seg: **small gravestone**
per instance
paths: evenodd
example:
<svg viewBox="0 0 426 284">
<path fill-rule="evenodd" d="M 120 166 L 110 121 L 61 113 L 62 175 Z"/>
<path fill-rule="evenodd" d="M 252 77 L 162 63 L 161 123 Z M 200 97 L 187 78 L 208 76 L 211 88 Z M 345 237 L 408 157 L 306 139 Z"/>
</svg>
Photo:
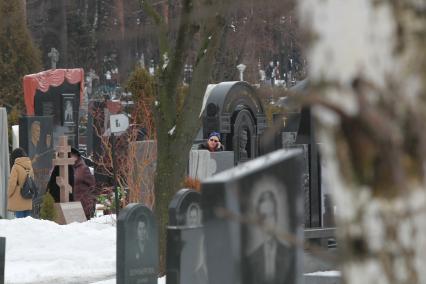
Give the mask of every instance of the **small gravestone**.
<svg viewBox="0 0 426 284">
<path fill-rule="evenodd" d="M 6 244 L 6 238 L 4 237 L 0 237 L 0 284 L 4 284 L 5 266 L 5 262 Z"/>
<path fill-rule="evenodd" d="M 57 204 L 56 202 L 54 206 L 57 213 L 56 217 L 55 222 L 62 225 L 65 224 L 69 224 L 75 222 L 82 222 L 87 221 L 87 219 L 84 213 L 84 210 L 80 201 L 76 202 L 58 203 Z"/>
<path fill-rule="evenodd" d="M 167 232 L 167 249 L 166 278 L 167 284 L 181 284 L 188 283 L 207 284 L 207 269 L 205 255 L 205 244 L 202 223 L 202 213 L 200 205 L 201 199 L 201 194 L 191 189 L 182 189 L 176 193 L 169 206 L 169 226 Z"/>
<path fill-rule="evenodd" d="M 223 284 L 240 283 L 248 284 L 261 283 L 298 283 L 302 282 L 303 262 L 303 249 L 294 245 L 303 241 L 303 224 L 302 171 L 302 156 L 300 150 L 287 151 L 283 150 L 278 150 L 207 179 L 202 184 L 202 202 L 204 231 L 206 239 L 207 265 L 209 283 L 219 283 Z"/>
<path fill-rule="evenodd" d="M 206 150 L 191 150 L 189 160 L 189 176 L 195 179 L 202 180 L 213 175 L 233 167 L 234 165 L 234 153 L 231 151 L 214 152 L 210 152 Z"/>
<path fill-rule="evenodd" d="M 202 214 L 200 205 L 201 199 L 201 194 L 195 190 L 187 189 L 181 189 L 176 193 L 169 206 L 169 226 L 201 226 Z"/>
<path fill-rule="evenodd" d="M 131 203 L 120 212 L 117 223 L 117 284 L 130 284 L 137 283 L 156 284 L 158 275 L 159 263 L 158 238 L 158 234 L 156 221 L 150 209 L 142 204 Z"/>
</svg>

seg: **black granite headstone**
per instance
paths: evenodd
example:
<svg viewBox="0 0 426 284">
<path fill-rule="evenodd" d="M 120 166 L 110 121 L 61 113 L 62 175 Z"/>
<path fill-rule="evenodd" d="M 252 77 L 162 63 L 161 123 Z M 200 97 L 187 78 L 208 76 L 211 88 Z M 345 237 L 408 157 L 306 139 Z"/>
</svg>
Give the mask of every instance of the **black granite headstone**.
<svg viewBox="0 0 426 284">
<path fill-rule="evenodd" d="M 66 135 L 68 138 L 68 144 L 74 147 L 78 147 L 78 124 L 80 100 L 80 83 L 72 84 L 69 83 L 65 80 L 60 86 L 51 86 L 45 93 L 37 89 L 34 98 L 34 111 L 36 116 L 53 116 L 53 122 L 52 127 L 53 131 L 52 142 L 54 146 L 58 146 L 58 142 L 59 136 Z"/>
<path fill-rule="evenodd" d="M 188 283 L 207 284 L 207 270 L 205 257 L 204 236 L 203 228 L 201 224 L 202 213 L 200 205 L 201 197 L 200 193 L 190 189 L 182 189 L 176 193 L 169 206 L 169 226 L 167 232 L 167 247 L 166 270 L 166 278 L 167 284 L 181 284 Z"/>
<path fill-rule="evenodd" d="M 167 284 L 183 284 L 188 283 L 205 284 L 209 283 L 207 269 L 205 254 L 205 247 L 203 227 L 199 226 L 200 227 L 168 227 L 167 234 L 167 239 L 166 278 Z"/>
<path fill-rule="evenodd" d="M 117 284 L 134 284 L 138 283 L 155 284 L 157 283 L 159 259 L 158 244 L 158 234 L 156 221 L 150 209 L 141 204 L 132 203 L 125 207 L 120 213 L 118 218 L 117 227 Z"/>
<path fill-rule="evenodd" d="M 266 118 L 263 106 L 254 88 L 246 82 L 239 81 L 237 82 L 222 82 L 216 85 L 211 91 L 207 99 L 206 106 L 202 119 L 203 127 L 203 137 L 207 138 L 212 131 L 219 131 L 221 134 L 221 141 L 227 151 L 234 151 L 236 164 L 258 156 L 258 138 L 263 132 L 266 126 Z"/>
<path fill-rule="evenodd" d="M 200 205 L 201 199 L 201 194 L 195 190 L 189 189 L 181 189 L 176 193 L 169 206 L 169 226 L 200 226 L 202 218 L 202 213 Z"/>
<path fill-rule="evenodd" d="M 6 238 L 4 237 L 0 237 L 0 284 L 4 284 L 5 266 L 5 262 L 6 244 Z"/>
<path fill-rule="evenodd" d="M 32 216 L 38 219 L 43 194 L 44 194 L 50 176 L 49 174 L 52 168 L 52 161 L 55 152 L 53 146 L 53 135 L 52 130 L 53 120 L 53 116 L 24 116 L 19 118 L 19 141 L 20 147 L 26 151 L 32 162 L 35 177 L 35 181 L 39 188 L 39 192 L 33 201 L 33 211 Z"/>
<path fill-rule="evenodd" d="M 299 241 L 303 241 L 303 205 L 302 190 L 303 186 L 302 167 L 302 154 L 300 150 L 279 150 L 247 162 L 237 167 L 214 176 L 202 182 L 202 197 L 203 219 L 206 244 L 207 267 L 209 283 L 213 284 L 218 283 L 224 284 L 239 283 L 249 284 L 254 283 L 299 283 L 302 279 L 303 266 L 302 259 L 303 249 L 295 246 L 291 239 L 283 237 L 289 234 Z M 264 230 L 268 228 L 273 231 Z"/>
</svg>

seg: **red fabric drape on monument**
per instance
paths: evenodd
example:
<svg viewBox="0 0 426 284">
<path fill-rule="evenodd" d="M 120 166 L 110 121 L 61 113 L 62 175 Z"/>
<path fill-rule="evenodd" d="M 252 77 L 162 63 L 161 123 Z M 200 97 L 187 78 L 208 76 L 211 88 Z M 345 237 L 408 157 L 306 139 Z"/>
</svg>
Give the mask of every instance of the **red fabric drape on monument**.
<svg viewBox="0 0 426 284">
<path fill-rule="evenodd" d="M 45 93 L 51 85 L 52 86 L 56 87 L 61 85 L 64 81 L 66 79 L 68 83 L 75 84 L 81 82 L 80 87 L 80 105 L 83 99 L 84 81 L 84 70 L 81 68 L 77 68 L 75 69 L 53 69 L 34 74 L 27 75 L 23 77 L 24 93 L 24 99 L 27 112 L 27 115 L 34 115 L 34 100 L 35 94 L 37 89 Z"/>
</svg>

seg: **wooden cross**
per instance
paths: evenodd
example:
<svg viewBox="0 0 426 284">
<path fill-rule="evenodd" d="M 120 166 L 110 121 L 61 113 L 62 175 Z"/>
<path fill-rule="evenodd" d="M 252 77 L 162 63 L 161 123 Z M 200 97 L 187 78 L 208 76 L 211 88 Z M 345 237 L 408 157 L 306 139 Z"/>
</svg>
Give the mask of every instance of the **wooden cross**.
<svg viewBox="0 0 426 284">
<path fill-rule="evenodd" d="M 56 179 L 56 183 L 60 188 L 60 201 L 61 203 L 65 202 L 69 202 L 69 194 L 72 193 L 72 187 L 68 184 L 69 178 L 68 165 L 73 165 L 75 161 L 71 158 L 68 158 L 68 154 L 71 150 L 71 146 L 67 142 L 67 136 L 59 136 L 59 146 L 56 147 L 56 158 L 52 160 L 54 166 L 59 166 L 59 175 Z"/>
</svg>

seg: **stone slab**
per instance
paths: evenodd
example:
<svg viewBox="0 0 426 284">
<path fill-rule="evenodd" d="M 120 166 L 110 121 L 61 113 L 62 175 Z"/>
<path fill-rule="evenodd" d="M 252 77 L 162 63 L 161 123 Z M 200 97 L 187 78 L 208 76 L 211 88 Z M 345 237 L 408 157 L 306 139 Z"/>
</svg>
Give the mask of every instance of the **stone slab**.
<svg viewBox="0 0 426 284">
<path fill-rule="evenodd" d="M 58 203 L 54 205 L 57 215 L 55 222 L 62 225 L 69 224 L 73 222 L 83 222 L 87 221 L 87 219 L 84 213 L 84 211 L 80 201 L 76 202 Z"/>
<path fill-rule="evenodd" d="M 191 150 L 189 160 L 189 167 L 188 171 L 190 177 L 200 180 L 202 180 L 220 172 L 234 167 L 234 155 L 233 151 L 211 152 L 204 150 Z"/>
<path fill-rule="evenodd" d="M 141 204 L 136 203 L 132 203 L 121 210 L 117 221 L 117 254 L 116 258 L 117 280 L 117 284 L 135 284 L 139 283 L 150 284 L 157 284 L 159 266 L 158 241 L 158 234 L 156 221 L 154 216 L 149 208 Z"/>
</svg>

